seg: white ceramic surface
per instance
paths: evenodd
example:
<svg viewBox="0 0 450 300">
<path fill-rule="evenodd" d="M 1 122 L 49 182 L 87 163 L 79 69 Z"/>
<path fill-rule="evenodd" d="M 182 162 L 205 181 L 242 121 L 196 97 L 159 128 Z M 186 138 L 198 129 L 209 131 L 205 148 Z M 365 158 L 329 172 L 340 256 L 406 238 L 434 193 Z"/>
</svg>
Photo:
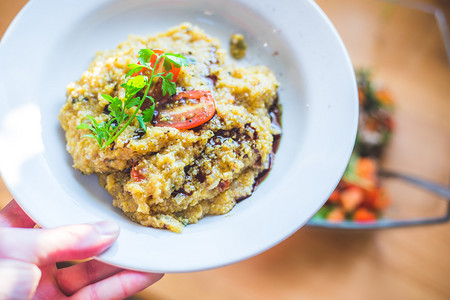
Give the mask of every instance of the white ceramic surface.
<svg viewBox="0 0 450 300">
<path fill-rule="evenodd" d="M 332 25 L 313 1 L 209 0 L 95 0 L 67 0 L 63 1 L 33 0 L 18 15 L 4 36 L 0 48 L 0 169 L 2 177 L 14 197 L 39 225 L 50 227 L 108 219 L 115 219 L 121 225 L 121 233 L 116 243 L 98 258 L 106 262 L 132 269 L 160 272 L 184 272 L 208 269 L 233 263 L 253 256 L 279 243 L 307 222 L 323 204 L 338 182 L 345 168 L 353 146 L 357 124 L 357 92 L 352 67 L 344 46 Z M 273 69 L 280 82 L 279 96 L 283 107 L 283 135 L 273 170 L 252 196 L 239 204 L 227 215 L 207 217 L 196 224 L 190 225 L 180 234 L 141 226 L 131 222 L 120 211 L 112 206 L 112 198 L 98 185 L 96 176 L 86 176 L 71 167 L 72 160 L 65 150 L 64 134 L 56 117 L 65 100 L 65 88 L 68 83 L 79 78 L 92 59 L 95 51 L 114 48 L 130 34 L 151 34 L 165 30 L 184 21 L 188 21 L 200 26 L 208 33 L 221 39 L 223 46 L 227 45 L 230 34 L 240 32 L 246 36 L 249 48 L 244 64 L 264 64 Z"/>
</svg>

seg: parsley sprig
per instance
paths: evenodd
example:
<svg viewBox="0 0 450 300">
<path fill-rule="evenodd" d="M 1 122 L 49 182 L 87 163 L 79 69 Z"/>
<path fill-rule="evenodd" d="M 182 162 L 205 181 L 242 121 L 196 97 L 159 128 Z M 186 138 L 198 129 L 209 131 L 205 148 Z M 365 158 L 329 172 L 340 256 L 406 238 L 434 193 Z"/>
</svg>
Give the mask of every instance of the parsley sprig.
<svg viewBox="0 0 450 300">
<path fill-rule="evenodd" d="M 150 49 L 141 49 L 138 53 L 139 64 L 131 64 L 127 67 L 131 68 L 126 75 L 126 81 L 121 85 L 125 90 L 125 96 L 123 100 L 106 94 L 101 95 L 104 99 L 108 101 L 109 119 L 100 123 L 92 116 L 88 114 L 89 123 L 82 123 L 77 126 L 77 129 L 86 129 L 91 131 L 90 133 L 82 136 L 96 139 L 99 145 L 100 149 L 104 149 L 113 143 L 118 137 L 130 124 L 136 118 L 140 127 L 146 132 L 147 128 L 145 124 L 152 121 L 155 108 L 155 99 L 148 94 L 152 85 L 162 79 L 162 92 L 164 96 L 168 94 L 170 96 L 176 93 L 176 87 L 173 77 L 173 73 L 169 72 L 174 68 L 180 68 L 188 64 L 187 59 L 180 54 L 156 52 Z M 142 111 L 139 109 L 147 98 L 151 103 L 150 107 Z M 142 97 L 136 96 L 141 90 L 145 90 Z M 136 75 L 143 71 L 151 76 L 143 75 Z M 163 68 L 162 73 L 159 66 L 162 61 Z M 156 58 L 152 62 L 152 56 Z"/>
</svg>

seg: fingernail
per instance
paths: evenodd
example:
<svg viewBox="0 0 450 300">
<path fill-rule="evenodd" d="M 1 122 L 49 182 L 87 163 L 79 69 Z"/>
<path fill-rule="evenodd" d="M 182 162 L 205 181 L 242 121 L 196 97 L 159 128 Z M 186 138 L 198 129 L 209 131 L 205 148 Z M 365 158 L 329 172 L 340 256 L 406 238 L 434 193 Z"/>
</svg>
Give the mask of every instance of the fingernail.
<svg viewBox="0 0 450 300">
<path fill-rule="evenodd" d="M 98 222 L 93 224 L 96 228 L 96 229 L 100 234 L 105 235 L 115 236 L 119 234 L 120 227 L 119 226 L 117 223 L 111 220 L 106 220 L 104 221 Z"/>
</svg>

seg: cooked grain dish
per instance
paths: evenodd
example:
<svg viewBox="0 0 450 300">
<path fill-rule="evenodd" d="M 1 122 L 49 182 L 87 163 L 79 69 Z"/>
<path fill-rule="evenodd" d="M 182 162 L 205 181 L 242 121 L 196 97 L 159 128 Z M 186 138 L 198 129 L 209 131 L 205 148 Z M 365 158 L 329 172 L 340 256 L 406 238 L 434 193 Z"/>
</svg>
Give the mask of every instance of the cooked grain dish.
<svg viewBox="0 0 450 300">
<path fill-rule="evenodd" d="M 113 205 L 120 208 L 132 220 L 146 226 L 168 229 L 175 232 L 181 232 L 185 225 L 196 222 L 206 215 L 218 215 L 228 213 L 239 200 L 249 196 L 253 190 L 256 178 L 269 167 L 274 138 L 281 130 L 272 124 L 269 112 L 276 104 L 278 83 L 272 72 L 265 66 L 237 67 L 226 62 L 226 51 L 221 48 L 218 40 L 207 35 L 197 27 L 184 23 L 163 33 L 149 37 L 131 36 L 116 49 L 97 53 L 94 60 L 78 81 L 69 84 L 67 88 L 67 100 L 60 113 L 59 118 L 66 135 L 67 150 L 73 158 L 73 166 L 85 174 L 97 173 L 100 183 L 114 198 Z M 101 95 L 106 94 L 123 99 L 125 92 L 121 86 L 129 69 L 128 64 L 136 63 L 139 49 L 156 49 L 184 55 L 191 63 L 182 68 L 176 80 L 177 93 L 194 90 L 210 91 L 215 101 L 215 114 L 209 121 L 195 128 L 182 130 L 171 127 L 149 125 L 144 133 L 137 120 L 133 121 L 110 146 L 102 150 L 95 139 L 84 137 L 88 131 L 76 128 L 91 115 L 98 123 L 109 119 L 108 103 Z"/>
</svg>

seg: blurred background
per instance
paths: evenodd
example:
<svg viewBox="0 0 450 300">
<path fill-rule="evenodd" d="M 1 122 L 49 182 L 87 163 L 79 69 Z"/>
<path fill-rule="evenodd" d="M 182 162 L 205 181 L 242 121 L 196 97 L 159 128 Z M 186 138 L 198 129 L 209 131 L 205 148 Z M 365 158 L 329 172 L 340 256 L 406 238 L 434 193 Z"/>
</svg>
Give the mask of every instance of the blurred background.
<svg viewBox="0 0 450 300">
<path fill-rule="evenodd" d="M 305 227 L 277 246 L 262 254 L 240 263 L 214 270 L 184 274 L 168 274 L 159 282 L 131 299 L 345 299 L 450 299 L 450 222 L 444 223 L 433 225 L 375 230 L 348 230 Z M 450 18 L 450 2 L 445 0 L 395 1 L 388 2 L 375 0 L 316 0 L 318 4 L 332 21 L 343 39 L 355 67 L 370 69 L 374 84 L 388 90 L 395 104 L 393 116 L 395 129 L 382 159 L 383 167 L 403 173 L 409 174 L 448 186 L 450 179 L 450 66 L 442 36 L 436 17 L 440 15 Z M 392 201 L 385 214 L 391 218 L 433 217 L 445 215 L 447 207 L 446 201 L 414 187 L 395 181 L 387 180 L 384 184 Z M 27 0 L 0 0 L 0 37 L 4 32 Z M 12 197 L 0 179 L 0 208 L 7 204 Z"/>
</svg>

